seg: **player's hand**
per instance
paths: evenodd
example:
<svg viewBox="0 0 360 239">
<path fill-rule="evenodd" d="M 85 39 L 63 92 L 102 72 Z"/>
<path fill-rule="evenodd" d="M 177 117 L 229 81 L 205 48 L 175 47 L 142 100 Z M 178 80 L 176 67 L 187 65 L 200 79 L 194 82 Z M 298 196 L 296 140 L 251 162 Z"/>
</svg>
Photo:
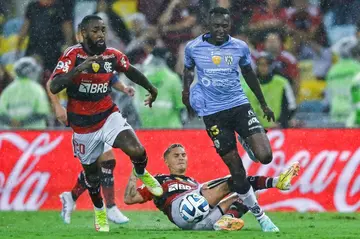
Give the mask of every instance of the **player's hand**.
<svg viewBox="0 0 360 239">
<path fill-rule="evenodd" d="M 89 68 L 93 63 L 95 63 L 101 59 L 102 59 L 102 56 L 99 56 L 95 55 L 93 56 L 89 56 L 84 62 L 77 66 L 77 68 L 80 72 L 85 70 Z"/>
<path fill-rule="evenodd" d="M 156 100 L 158 92 L 156 88 L 153 88 L 150 92 L 149 90 L 149 94 L 146 95 L 146 98 L 144 102 L 145 102 L 145 106 L 149 105 L 150 108 L 152 108 L 152 103 Z"/>
<path fill-rule="evenodd" d="M 264 115 L 263 118 L 265 118 L 265 116 L 268 121 L 269 122 L 273 121 L 274 123 L 275 121 L 275 117 L 273 111 L 266 105 L 261 107 L 263 111 Z"/>
<path fill-rule="evenodd" d="M 133 97 L 134 96 L 136 91 L 135 90 L 132 86 L 128 86 L 124 88 L 124 93 L 131 97 Z"/>
</svg>

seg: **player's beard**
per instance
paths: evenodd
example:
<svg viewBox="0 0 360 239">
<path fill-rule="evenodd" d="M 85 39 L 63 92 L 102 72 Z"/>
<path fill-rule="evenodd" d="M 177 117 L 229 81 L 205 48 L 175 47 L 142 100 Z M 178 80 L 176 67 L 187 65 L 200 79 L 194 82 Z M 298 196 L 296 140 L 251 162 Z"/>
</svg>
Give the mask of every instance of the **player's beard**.
<svg viewBox="0 0 360 239">
<path fill-rule="evenodd" d="M 100 45 L 98 45 L 95 41 L 94 43 L 91 39 L 87 38 L 89 39 L 86 39 L 86 43 L 88 46 L 91 52 L 96 55 L 102 54 L 106 49 L 106 45 L 105 41 L 104 44 Z"/>
</svg>

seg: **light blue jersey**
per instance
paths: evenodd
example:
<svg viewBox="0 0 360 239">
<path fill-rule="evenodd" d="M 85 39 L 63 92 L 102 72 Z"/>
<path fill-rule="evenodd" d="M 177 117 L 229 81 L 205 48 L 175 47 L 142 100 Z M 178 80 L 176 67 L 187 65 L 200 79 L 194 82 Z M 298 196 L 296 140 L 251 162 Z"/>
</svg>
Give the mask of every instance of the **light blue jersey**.
<svg viewBox="0 0 360 239">
<path fill-rule="evenodd" d="M 196 67 L 196 72 L 197 76 L 190 89 L 190 104 L 199 116 L 207 116 L 225 110 L 249 103 L 240 83 L 240 67 L 251 64 L 251 57 L 249 48 L 246 43 L 240 40 L 230 37 L 227 42 L 220 46 L 216 46 L 209 43 L 204 39 L 210 35 L 206 34 L 200 36 L 193 40 L 187 43 L 185 50 L 184 64 L 186 68 L 190 68 Z"/>
</svg>

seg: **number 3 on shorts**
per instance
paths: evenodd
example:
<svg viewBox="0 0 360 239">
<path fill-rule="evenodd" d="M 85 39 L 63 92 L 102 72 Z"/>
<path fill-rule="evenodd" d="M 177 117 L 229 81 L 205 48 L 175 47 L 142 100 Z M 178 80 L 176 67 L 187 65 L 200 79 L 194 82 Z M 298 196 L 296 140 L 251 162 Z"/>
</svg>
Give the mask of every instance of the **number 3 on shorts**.
<svg viewBox="0 0 360 239">
<path fill-rule="evenodd" d="M 85 153 L 85 146 L 84 144 L 80 144 L 74 140 L 73 141 L 74 154 L 78 157 L 81 158 L 79 154 L 80 154 L 84 155 Z"/>
</svg>

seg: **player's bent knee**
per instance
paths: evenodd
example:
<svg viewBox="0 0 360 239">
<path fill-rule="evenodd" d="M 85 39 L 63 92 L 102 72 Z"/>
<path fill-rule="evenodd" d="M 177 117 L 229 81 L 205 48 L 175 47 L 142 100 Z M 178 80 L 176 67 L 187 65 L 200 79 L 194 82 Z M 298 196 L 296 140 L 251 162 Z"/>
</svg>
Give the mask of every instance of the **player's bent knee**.
<svg viewBox="0 0 360 239">
<path fill-rule="evenodd" d="M 95 174 L 91 174 L 87 175 L 87 173 L 85 177 L 85 182 L 87 186 L 87 187 L 94 188 L 99 186 L 100 184 L 100 177 L 99 175 L 94 173 Z"/>
<path fill-rule="evenodd" d="M 131 145 L 133 146 L 129 146 L 127 152 L 128 150 L 128 155 L 131 157 L 140 157 L 144 155 L 145 154 L 145 150 L 143 146 L 141 145 Z"/>
<path fill-rule="evenodd" d="M 271 163 L 273 158 L 272 153 L 272 151 L 270 150 L 262 150 L 262 151 L 256 154 L 255 155 L 256 158 L 263 164 L 267 164 Z"/>
</svg>

